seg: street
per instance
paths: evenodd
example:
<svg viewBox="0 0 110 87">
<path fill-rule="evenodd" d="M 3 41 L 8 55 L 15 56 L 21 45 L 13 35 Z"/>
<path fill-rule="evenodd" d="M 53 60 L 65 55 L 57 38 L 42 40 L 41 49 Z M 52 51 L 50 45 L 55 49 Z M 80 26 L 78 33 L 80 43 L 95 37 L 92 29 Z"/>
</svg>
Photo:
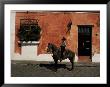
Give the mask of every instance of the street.
<svg viewBox="0 0 110 87">
<path fill-rule="evenodd" d="M 68 70 L 68 68 L 71 68 L 71 64 L 68 62 L 69 63 L 64 62 L 62 64 L 62 62 L 60 63 L 59 61 L 57 71 L 55 69 L 54 62 L 45 62 L 29 61 L 12 61 L 11 64 L 11 76 L 14 77 L 100 77 L 100 63 L 82 63 L 78 62 L 74 64 L 74 69 L 71 71 Z"/>
</svg>

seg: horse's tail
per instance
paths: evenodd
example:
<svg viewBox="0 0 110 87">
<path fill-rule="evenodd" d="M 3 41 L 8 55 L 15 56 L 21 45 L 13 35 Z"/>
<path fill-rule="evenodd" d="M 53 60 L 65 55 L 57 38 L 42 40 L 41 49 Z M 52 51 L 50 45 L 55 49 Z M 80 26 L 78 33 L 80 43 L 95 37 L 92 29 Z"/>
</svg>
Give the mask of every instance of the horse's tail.
<svg viewBox="0 0 110 87">
<path fill-rule="evenodd" d="M 70 51 L 72 50 L 67 49 L 66 52 L 67 50 L 67 54 L 70 61 L 72 65 L 71 71 L 73 68 L 74 70 L 74 66 L 75 56 L 75 52 Z"/>
<path fill-rule="evenodd" d="M 75 52 L 73 52 L 73 63 L 75 60 Z"/>
</svg>

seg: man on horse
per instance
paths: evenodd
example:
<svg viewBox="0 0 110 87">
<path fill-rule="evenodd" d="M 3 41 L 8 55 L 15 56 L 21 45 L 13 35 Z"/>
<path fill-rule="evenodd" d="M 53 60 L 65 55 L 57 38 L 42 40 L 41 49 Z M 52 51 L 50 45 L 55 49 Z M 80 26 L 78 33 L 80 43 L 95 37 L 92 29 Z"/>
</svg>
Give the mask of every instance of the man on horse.
<svg viewBox="0 0 110 87">
<path fill-rule="evenodd" d="M 61 46 L 61 52 L 60 63 L 62 61 L 63 57 L 64 54 L 63 54 L 65 50 L 66 44 L 66 38 L 64 37 L 63 36 L 62 41 L 60 48 Z"/>
</svg>

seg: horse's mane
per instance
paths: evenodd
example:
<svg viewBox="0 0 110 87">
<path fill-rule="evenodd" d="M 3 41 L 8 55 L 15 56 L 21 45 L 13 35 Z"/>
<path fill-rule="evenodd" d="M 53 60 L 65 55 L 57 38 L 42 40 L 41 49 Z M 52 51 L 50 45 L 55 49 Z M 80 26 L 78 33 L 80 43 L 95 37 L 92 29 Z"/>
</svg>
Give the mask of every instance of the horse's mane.
<svg viewBox="0 0 110 87">
<path fill-rule="evenodd" d="M 48 43 L 51 45 L 57 48 L 58 48 L 55 44 L 51 43 Z"/>
</svg>

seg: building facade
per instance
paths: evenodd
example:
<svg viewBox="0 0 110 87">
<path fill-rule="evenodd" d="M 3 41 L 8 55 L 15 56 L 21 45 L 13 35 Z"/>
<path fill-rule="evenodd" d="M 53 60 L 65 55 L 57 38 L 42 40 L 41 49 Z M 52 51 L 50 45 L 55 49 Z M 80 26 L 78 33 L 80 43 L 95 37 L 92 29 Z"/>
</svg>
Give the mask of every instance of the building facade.
<svg viewBox="0 0 110 87">
<path fill-rule="evenodd" d="M 41 61 L 52 61 L 52 58 L 50 54 L 47 54 L 46 49 L 48 43 L 52 43 L 59 47 L 60 47 L 62 37 L 65 37 L 66 39 L 67 46 L 65 47 L 67 48 L 74 52 L 75 52 L 75 61 L 80 62 L 100 62 L 100 12 L 74 12 L 48 11 L 39 11 L 31 12 L 33 11 L 28 12 L 24 11 L 26 12 L 12 12 L 11 17 L 12 18 L 11 23 L 12 21 L 11 30 L 11 49 L 12 60 L 31 60 L 36 60 L 37 62 L 37 59 Z M 30 46 L 30 49 L 29 46 L 21 46 L 21 47 L 18 45 L 19 39 L 17 36 L 17 34 L 19 30 L 21 25 L 20 24 L 21 19 L 36 19 L 41 29 L 41 36 L 38 42 L 37 46 Z M 26 57 L 25 55 L 30 55 Z M 25 57 L 27 58 L 24 58 Z"/>
</svg>

